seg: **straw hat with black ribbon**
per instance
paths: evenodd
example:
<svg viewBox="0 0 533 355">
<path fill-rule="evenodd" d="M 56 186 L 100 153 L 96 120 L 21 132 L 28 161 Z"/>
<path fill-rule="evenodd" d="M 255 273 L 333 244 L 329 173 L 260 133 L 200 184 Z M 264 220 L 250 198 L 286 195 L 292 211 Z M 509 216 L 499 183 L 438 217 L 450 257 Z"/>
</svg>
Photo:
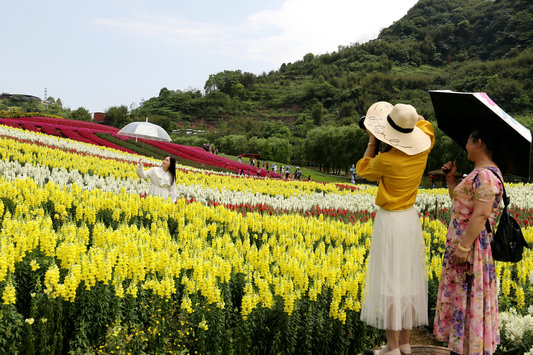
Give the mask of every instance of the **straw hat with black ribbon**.
<svg viewBox="0 0 533 355">
<path fill-rule="evenodd" d="M 430 148 L 431 142 L 430 137 L 421 130 L 416 125 L 419 116 L 415 108 L 411 105 L 401 103 L 394 105 L 384 101 L 374 103 L 368 110 L 364 122 L 365 127 L 379 140 L 409 155 L 414 155 L 422 152 Z"/>
</svg>

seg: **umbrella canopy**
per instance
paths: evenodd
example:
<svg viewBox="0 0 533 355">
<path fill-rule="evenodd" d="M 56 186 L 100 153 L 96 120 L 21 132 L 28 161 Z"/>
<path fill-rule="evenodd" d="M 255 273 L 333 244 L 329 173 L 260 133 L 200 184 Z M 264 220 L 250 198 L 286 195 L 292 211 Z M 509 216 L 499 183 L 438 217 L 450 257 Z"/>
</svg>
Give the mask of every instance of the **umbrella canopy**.
<svg viewBox="0 0 533 355">
<path fill-rule="evenodd" d="M 161 127 L 157 125 L 150 123 L 147 117 L 146 122 L 133 122 L 127 125 L 120 130 L 116 135 L 120 135 L 138 138 L 142 138 L 152 140 L 166 141 L 170 143 L 171 139 L 167 132 Z"/>
<path fill-rule="evenodd" d="M 489 127 L 496 130 L 501 138 L 510 154 L 511 166 L 509 173 L 529 179 L 531 142 L 532 138 L 530 131 L 505 112 L 484 93 L 475 93 L 455 92 L 447 90 L 430 90 L 429 92 L 435 112 L 439 128 L 464 149 L 469 136 L 475 127 Z"/>
</svg>

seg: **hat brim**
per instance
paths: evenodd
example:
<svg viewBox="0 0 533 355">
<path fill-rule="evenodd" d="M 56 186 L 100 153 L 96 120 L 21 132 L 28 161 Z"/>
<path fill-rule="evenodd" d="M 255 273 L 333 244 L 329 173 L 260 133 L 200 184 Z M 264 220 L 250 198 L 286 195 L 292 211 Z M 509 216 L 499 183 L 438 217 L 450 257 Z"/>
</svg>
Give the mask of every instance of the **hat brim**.
<svg viewBox="0 0 533 355">
<path fill-rule="evenodd" d="M 430 137 L 419 128 L 415 126 L 412 132 L 407 133 L 403 133 L 397 130 L 390 125 L 387 120 L 387 116 L 391 111 L 393 106 L 386 102 L 378 102 L 370 107 L 365 118 L 364 123 L 365 127 L 379 140 L 409 155 L 414 155 L 422 152 L 430 148 L 431 142 Z"/>
</svg>

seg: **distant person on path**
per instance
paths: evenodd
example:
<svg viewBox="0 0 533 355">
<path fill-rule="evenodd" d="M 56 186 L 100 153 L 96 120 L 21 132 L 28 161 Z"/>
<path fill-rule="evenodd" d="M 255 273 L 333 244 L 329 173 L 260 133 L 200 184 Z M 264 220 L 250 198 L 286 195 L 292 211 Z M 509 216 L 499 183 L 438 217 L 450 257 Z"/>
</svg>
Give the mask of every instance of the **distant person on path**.
<svg viewBox="0 0 533 355">
<path fill-rule="evenodd" d="M 146 179 L 150 179 L 151 183 L 151 186 L 149 194 L 153 196 L 158 196 L 164 199 L 170 198 L 173 203 L 175 203 L 177 199 L 176 184 L 175 185 L 176 175 L 176 161 L 174 157 L 168 156 L 163 159 L 161 167 L 153 167 L 145 171 L 141 159 L 138 160 L 137 175 L 141 178 Z"/>
<path fill-rule="evenodd" d="M 239 155 L 238 159 L 238 163 L 242 163 L 242 159 L 240 155 Z"/>
<path fill-rule="evenodd" d="M 498 287 L 491 247 L 493 234 L 487 232 L 485 224 L 489 220 L 493 232 L 503 192 L 502 183 L 495 174 L 503 178 L 499 166 L 505 171 L 505 150 L 500 146 L 496 131 L 488 128 L 473 130 L 466 144 L 468 159 L 475 164 L 473 171 L 458 184 L 455 176 L 457 171 L 455 162 L 448 162 L 441 167 L 446 172 L 446 177 L 449 188 L 449 194 L 452 199 L 452 213 L 447 236 L 437 300 L 433 332 L 438 340 L 448 343 L 448 347 L 456 354 L 493 354 L 500 341 L 498 310 Z"/>
<path fill-rule="evenodd" d="M 369 142 L 363 157 L 357 162 L 356 169 L 359 175 L 370 181 L 379 181 L 376 203 L 378 207 L 374 222 L 361 314 L 361 320 L 375 327 L 386 330 L 387 344 L 374 353 L 392 355 L 411 354 L 410 337 L 412 328 L 428 324 L 427 305 L 428 293 L 424 243 L 419 216 L 413 207 L 426 165 L 429 153 L 434 143 L 434 130 L 432 124 L 417 114 L 416 109 L 412 105 L 398 104 L 394 106 L 387 102 L 377 102 L 368 109 L 364 123 L 369 136 Z M 378 140 L 387 144 L 383 151 L 375 156 Z"/>
</svg>

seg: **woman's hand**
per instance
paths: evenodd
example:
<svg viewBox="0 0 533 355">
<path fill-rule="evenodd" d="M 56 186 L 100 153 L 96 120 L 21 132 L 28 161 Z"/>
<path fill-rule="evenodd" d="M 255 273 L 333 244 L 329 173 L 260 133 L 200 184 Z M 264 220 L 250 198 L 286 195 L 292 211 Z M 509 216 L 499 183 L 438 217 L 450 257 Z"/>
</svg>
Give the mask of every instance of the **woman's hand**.
<svg viewBox="0 0 533 355">
<path fill-rule="evenodd" d="M 443 172 L 444 172 L 447 179 L 455 179 L 455 175 L 457 171 L 456 162 L 454 161 L 447 161 L 441 168 Z"/>
<path fill-rule="evenodd" d="M 455 263 L 460 264 L 467 262 L 469 252 L 465 252 L 458 249 L 456 249 L 452 255 L 452 259 Z"/>
<path fill-rule="evenodd" d="M 373 158 L 375 156 L 377 148 L 376 150 L 376 146 L 377 147 L 379 143 L 378 141 L 372 133 L 367 129 L 367 132 L 369 136 L 369 140 L 368 145 L 366 151 L 365 149 L 364 157 L 369 157 Z"/>
<path fill-rule="evenodd" d="M 449 191 L 449 195 L 453 200 L 454 196 L 454 190 L 457 184 L 457 180 L 455 176 L 457 169 L 455 161 L 447 161 L 441 168 L 441 169 L 445 175 L 448 185 Z"/>
<path fill-rule="evenodd" d="M 465 263 L 471 250 L 471 246 L 470 248 L 465 247 L 459 242 L 456 247 L 455 251 L 452 255 L 452 259 L 455 263 L 460 264 Z"/>
</svg>

